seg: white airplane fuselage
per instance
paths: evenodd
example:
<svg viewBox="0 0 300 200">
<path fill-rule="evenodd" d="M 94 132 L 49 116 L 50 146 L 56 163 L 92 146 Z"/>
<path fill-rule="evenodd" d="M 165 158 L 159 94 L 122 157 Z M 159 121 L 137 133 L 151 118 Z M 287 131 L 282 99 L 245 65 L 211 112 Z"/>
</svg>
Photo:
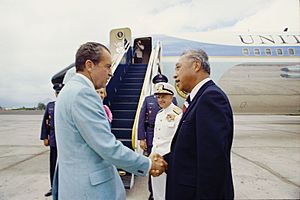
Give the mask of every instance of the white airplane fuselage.
<svg viewBox="0 0 300 200">
<path fill-rule="evenodd" d="M 256 34 L 244 33 L 236 34 L 220 33 L 215 35 L 210 35 L 209 39 L 200 34 L 182 39 L 185 37 L 173 37 L 162 35 L 157 35 L 153 36 L 153 41 L 162 41 L 162 55 L 161 64 L 163 71 L 169 78 L 169 82 L 174 83 L 172 78 L 174 74 L 175 64 L 183 51 L 190 49 L 202 49 L 206 51 L 209 57 L 211 68 L 211 78 L 225 91 L 229 98 L 235 113 L 260 113 L 283 114 L 300 114 L 300 71 L 298 69 L 300 65 L 300 35 L 295 33 L 288 33 L 287 32 L 270 34 L 260 33 Z M 179 95 L 179 102 L 184 102 Z"/>
</svg>

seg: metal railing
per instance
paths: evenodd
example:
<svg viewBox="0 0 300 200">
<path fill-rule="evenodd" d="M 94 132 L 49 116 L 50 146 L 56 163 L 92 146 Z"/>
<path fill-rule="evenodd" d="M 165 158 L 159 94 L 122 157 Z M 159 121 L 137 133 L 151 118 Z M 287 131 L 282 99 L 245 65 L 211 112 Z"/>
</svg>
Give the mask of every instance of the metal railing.
<svg viewBox="0 0 300 200">
<path fill-rule="evenodd" d="M 138 106 L 137 108 L 133 126 L 132 131 L 132 145 L 133 149 L 138 150 L 137 142 L 138 138 L 137 136 L 139 115 L 140 113 L 141 107 L 146 96 L 147 96 L 151 95 L 154 87 L 154 84 L 152 84 L 152 80 L 155 75 L 157 75 L 158 71 L 160 71 L 160 67 L 161 51 L 161 42 L 157 42 L 156 46 L 152 51 L 149 60 L 146 73 L 145 76 L 143 85 L 139 100 Z"/>
</svg>

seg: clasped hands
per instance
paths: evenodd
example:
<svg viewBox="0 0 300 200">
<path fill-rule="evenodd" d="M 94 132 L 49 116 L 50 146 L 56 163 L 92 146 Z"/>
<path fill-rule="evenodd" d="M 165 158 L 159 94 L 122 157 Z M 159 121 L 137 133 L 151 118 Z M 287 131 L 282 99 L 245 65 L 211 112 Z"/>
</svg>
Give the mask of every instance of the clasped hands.
<svg viewBox="0 0 300 200">
<path fill-rule="evenodd" d="M 161 155 L 154 153 L 156 154 L 152 154 L 149 156 L 150 160 L 151 158 L 152 164 L 149 174 L 155 177 L 156 177 L 160 175 L 164 172 L 166 171 L 168 163 L 167 165 L 167 163 L 163 158 Z"/>
</svg>

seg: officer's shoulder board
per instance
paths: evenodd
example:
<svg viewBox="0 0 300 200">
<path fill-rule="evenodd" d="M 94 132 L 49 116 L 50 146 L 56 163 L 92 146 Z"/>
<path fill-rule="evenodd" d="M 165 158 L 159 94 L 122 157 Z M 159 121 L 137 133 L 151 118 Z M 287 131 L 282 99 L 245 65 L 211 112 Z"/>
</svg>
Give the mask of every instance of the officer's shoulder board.
<svg viewBox="0 0 300 200">
<path fill-rule="evenodd" d="M 173 107 L 173 112 L 178 115 L 180 115 L 182 112 L 180 108 L 176 107 L 174 109 Z"/>
</svg>

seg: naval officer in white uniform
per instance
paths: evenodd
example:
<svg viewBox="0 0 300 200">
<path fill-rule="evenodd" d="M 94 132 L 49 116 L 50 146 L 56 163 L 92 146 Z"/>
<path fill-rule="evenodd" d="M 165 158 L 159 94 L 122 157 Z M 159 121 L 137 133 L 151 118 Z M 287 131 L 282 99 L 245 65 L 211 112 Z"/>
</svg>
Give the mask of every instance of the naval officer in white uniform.
<svg viewBox="0 0 300 200">
<path fill-rule="evenodd" d="M 172 102 L 173 97 L 175 93 L 175 88 L 171 84 L 162 82 L 155 85 L 155 93 L 153 93 L 157 96 L 158 104 L 162 109 L 158 112 L 156 117 L 155 124 L 153 143 L 152 153 L 157 153 L 163 155 L 169 152 L 172 139 L 174 135 L 182 115 L 182 111 L 179 107 L 175 106 Z M 165 172 L 158 177 L 152 177 L 152 181 L 153 193 L 154 200 L 164 200 L 165 198 L 166 176 Z"/>
</svg>

